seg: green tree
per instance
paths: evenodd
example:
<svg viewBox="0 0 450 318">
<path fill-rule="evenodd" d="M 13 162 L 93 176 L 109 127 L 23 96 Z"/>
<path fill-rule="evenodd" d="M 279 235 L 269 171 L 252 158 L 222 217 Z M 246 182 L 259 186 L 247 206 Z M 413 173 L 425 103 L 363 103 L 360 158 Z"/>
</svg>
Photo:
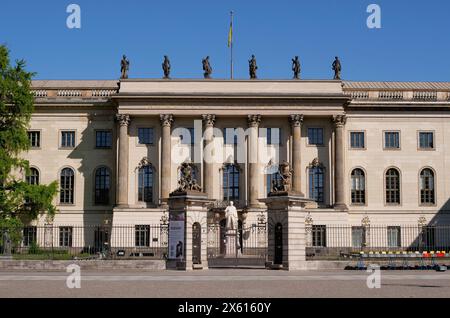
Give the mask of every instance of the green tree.
<svg viewBox="0 0 450 318">
<path fill-rule="evenodd" d="M 0 44 L 0 227 L 16 228 L 21 226 L 23 220 L 34 220 L 41 214 L 46 214 L 51 219 L 57 211 L 52 202 L 58 190 L 58 185 L 56 181 L 48 185 L 31 185 L 24 181 L 22 175 L 30 173 L 28 161 L 21 158 L 21 154 L 29 149 L 30 145 L 27 130 L 34 108 L 34 98 L 31 88 L 31 80 L 35 73 L 25 71 L 25 64 L 23 60 L 16 61 L 15 65 L 10 65 L 9 52 L 6 46 Z"/>
</svg>

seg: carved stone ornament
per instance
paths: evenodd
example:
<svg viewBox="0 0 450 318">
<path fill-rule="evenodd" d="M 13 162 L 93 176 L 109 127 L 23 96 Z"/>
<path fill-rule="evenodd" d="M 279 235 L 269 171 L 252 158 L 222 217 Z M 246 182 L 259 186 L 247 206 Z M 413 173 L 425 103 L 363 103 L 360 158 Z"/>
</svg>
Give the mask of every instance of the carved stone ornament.
<svg viewBox="0 0 450 318">
<path fill-rule="evenodd" d="M 304 116 L 300 114 L 293 114 L 289 116 L 289 120 L 292 126 L 295 127 L 300 127 L 303 122 L 304 118 Z"/>
<path fill-rule="evenodd" d="M 117 114 L 116 116 L 116 120 L 118 121 L 120 126 L 128 126 L 130 122 L 130 116 L 125 114 Z"/>
<path fill-rule="evenodd" d="M 292 183 L 292 177 L 293 171 L 290 167 L 290 164 L 285 161 L 279 165 L 278 173 L 281 179 L 277 180 L 276 179 L 272 180 L 272 189 L 271 193 L 274 193 L 287 192 L 291 191 Z"/>
<path fill-rule="evenodd" d="M 171 114 L 161 114 L 160 117 L 161 124 L 163 127 L 166 126 L 171 126 L 174 120 L 173 115 Z"/>
<path fill-rule="evenodd" d="M 248 115 L 248 123 L 249 127 L 258 127 L 261 121 L 261 115 Z"/>
<path fill-rule="evenodd" d="M 370 226 L 370 224 L 371 222 L 369 217 L 367 216 L 365 216 L 361 221 L 362 226 L 366 227 Z"/>
<path fill-rule="evenodd" d="M 336 127 L 341 127 L 345 126 L 347 119 L 346 115 L 344 114 L 342 115 L 337 115 L 333 116 L 333 121 Z"/>
<path fill-rule="evenodd" d="M 202 189 L 195 178 L 194 177 L 194 164 L 189 162 L 186 162 L 181 164 L 180 169 L 180 179 L 178 182 L 178 188 L 173 192 L 178 192 L 195 191 L 200 192 L 203 190 Z"/>
<path fill-rule="evenodd" d="M 425 217 L 424 216 L 420 216 L 422 217 L 419 217 L 418 221 L 418 225 L 421 226 L 425 226 L 427 223 L 427 221 Z"/>
<path fill-rule="evenodd" d="M 152 164 L 149 160 L 148 157 L 143 157 L 139 163 L 136 169 L 143 169 L 141 168 L 146 167 L 148 166 L 152 168 L 152 169 L 154 168 Z"/>
<path fill-rule="evenodd" d="M 202 114 L 202 119 L 206 127 L 207 126 L 214 126 L 216 120 L 216 116 L 213 114 L 204 114 L 203 116 Z"/>
<path fill-rule="evenodd" d="M 310 163 L 308 167 L 311 168 L 315 168 L 319 167 L 322 168 L 324 167 L 322 163 L 321 163 L 317 157 L 316 158 L 315 157 L 311 163 Z"/>
</svg>

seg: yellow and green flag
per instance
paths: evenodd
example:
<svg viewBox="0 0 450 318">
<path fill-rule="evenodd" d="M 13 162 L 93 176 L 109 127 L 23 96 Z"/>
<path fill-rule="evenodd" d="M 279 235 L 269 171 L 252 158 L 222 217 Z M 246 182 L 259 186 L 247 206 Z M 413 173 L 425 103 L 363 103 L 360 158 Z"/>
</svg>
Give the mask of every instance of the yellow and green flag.
<svg viewBox="0 0 450 318">
<path fill-rule="evenodd" d="M 231 21 L 230 23 L 230 27 L 228 37 L 228 46 L 229 48 L 232 44 L 233 29 L 233 25 Z"/>
</svg>

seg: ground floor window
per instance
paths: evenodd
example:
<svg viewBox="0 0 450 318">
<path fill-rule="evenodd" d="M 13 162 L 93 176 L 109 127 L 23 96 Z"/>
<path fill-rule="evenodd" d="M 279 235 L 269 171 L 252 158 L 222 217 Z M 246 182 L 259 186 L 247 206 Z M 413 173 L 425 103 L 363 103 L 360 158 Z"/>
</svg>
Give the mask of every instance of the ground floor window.
<svg viewBox="0 0 450 318">
<path fill-rule="evenodd" d="M 29 227 L 24 227 L 23 232 L 23 246 L 28 247 L 30 246 L 37 241 L 37 227 L 35 226 L 27 226 Z"/>
<path fill-rule="evenodd" d="M 355 247 L 363 247 L 366 245 L 366 241 L 365 228 L 361 226 L 353 226 L 352 229 L 352 246 Z"/>
<path fill-rule="evenodd" d="M 312 228 L 312 246 L 315 247 L 325 247 L 327 246 L 326 241 L 326 225 L 313 225 Z"/>
<path fill-rule="evenodd" d="M 62 247 L 72 247 L 72 241 L 73 231 L 73 227 L 59 227 L 59 246 Z"/>
<path fill-rule="evenodd" d="M 401 247 L 401 228 L 398 226 L 388 226 L 387 231 L 387 235 L 388 247 Z"/>
<path fill-rule="evenodd" d="M 138 247 L 148 247 L 150 242 L 150 226 L 148 225 L 136 225 L 135 228 L 135 246 Z"/>
</svg>

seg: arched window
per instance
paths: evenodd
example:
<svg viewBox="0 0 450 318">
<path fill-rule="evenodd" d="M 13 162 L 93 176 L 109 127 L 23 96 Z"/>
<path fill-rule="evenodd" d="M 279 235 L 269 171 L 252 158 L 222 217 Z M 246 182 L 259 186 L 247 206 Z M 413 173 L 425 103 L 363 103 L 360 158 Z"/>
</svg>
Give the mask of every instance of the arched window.
<svg viewBox="0 0 450 318">
<path fill-rule="evenodd" d="M 109 204 L 110 183 L 110 174 L 109 170 L 105 167 L 101 167 L 96 170 L 95 175 L 95 204 L 101 204 L 105 205 Z"/>
<path fill-rule="evenodd" d="M 386 180 L 385 179 L 386 193 L 386 203 L 389 204 L 400 204 L 400 176 L 399 171 L 393 168 L 392 168 L 387 171 L 385 176 Z"/>
<path fill-rule="evenodd" d="M 434 178 L 434 174 L 432 170 L 428 168 L 426 168 L 421 171 L 420 176 L 420 196 L 421 204 L 435 204 Z"/>
<path fill-rule="evenodd" d="M 74 171 L 70 168 L 65 168 L 61 171 L 60 178 L 60 203 L 65 204 L 73 204 L 74 202 Z"/>
<path fill-rule="evenodd" d="M 352 204 L 365 204 L 365 174 L 363 170 L 361 169 L 354 169 L 351 174 L 351 200 Z"/>
<path fill-rule="evenodd" d="M 309 169 L 309 197 L 319 203 L 323 203 L 324 201 L 324 169 L 321 165 L 317 165 L 315 166 L 311 166 Z"/>
<path fill-rule="evenodd" d="M 153 176 L 153 170 L 151 165 L 145 165 L 139 169 L 138 178 L 138 200 L 143 202 L 147 202 L 149 203 L 153 202 L 153 187 L 154 183 Z"/>
<path fill-rule="evenodd" d="M 39 185 L 40 181 L 39 176 L 39 171 L 35 168 L 30 168 L 30 172 L 26 177 L 26 182 L 31 185 Z"/>
<path fill-rule="evenodd" d="M 228 201 L 239 200 L 240 195 L 239 194 L 239 183 L 240 175 L 239 168 L 234 164 L 229 164 L 224 167 L 223 172 L 223 190 L 224 200 Z"/>
</svg>

